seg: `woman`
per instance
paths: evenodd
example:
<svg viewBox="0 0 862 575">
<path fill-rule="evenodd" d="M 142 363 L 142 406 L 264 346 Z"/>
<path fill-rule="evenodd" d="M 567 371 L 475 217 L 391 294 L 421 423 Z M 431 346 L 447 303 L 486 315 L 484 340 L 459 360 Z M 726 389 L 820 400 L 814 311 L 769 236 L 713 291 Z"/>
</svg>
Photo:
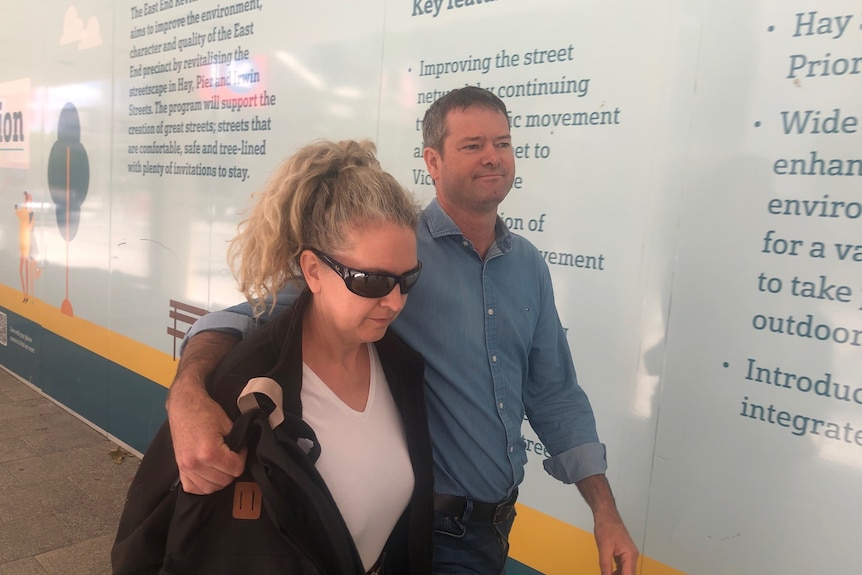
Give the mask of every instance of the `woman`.
<svg viewBox="0 0 862 575">
<path fill-rule="evenodd" d="M 318 573 L 338 550 L 327 548 L 344 531 L 358 573 L 430 573 L 433 517 L 431 449 L 424 404 L 422 358 L 386 330 L 405 305 L 407 293 L 417 281 L 422 267 L 416 255 L 417 208 L 396 180 L 380 168 L 370 141 L 320 142 L 305 147 L 285 162 L 262 193 L 229 248 L 229 257 L 240 287 L 259 315 L 265 311 L 267 298 L 292 281 L 304 281 L 306 288 L 291 310 L 255 332 L 231 352 L 208 383 L 208 390 L 234 420 L 238 417 L 237 396 L 251 379 L 273 379 L 283 388 L 285 415 L 301 419 L 299 437 L 310 436 L 321 452 L 306 474 L 312 490 L 322 489 L 337 508 L 336 518 L 319 525 L 319 517 L 312 517 L 303 525 L 289 525 L 296 563 L 275 573 Z M 302 508 L 309 496 L 302 487 L 292 487 L 290 511 Z M 210 496 L 189 496 L 195 503 Z"/>
</svg>

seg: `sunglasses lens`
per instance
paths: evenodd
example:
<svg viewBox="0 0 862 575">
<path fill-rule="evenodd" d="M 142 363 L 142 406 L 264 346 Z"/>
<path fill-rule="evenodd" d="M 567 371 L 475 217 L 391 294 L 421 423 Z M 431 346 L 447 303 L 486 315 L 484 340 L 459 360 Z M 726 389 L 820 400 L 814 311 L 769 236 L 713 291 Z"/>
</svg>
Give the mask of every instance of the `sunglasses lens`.
<svg viewBox="0 0 862 575">
<path fill-rule="evenodd" d="M 377 298 L 386 296 L 395 286 L 395 279 L 391 277 L 372 273 L 366 274 L 357 274 L 352 276 L 349 288 L 358 295 L 370 298 Z"/>
<path fill-rule="evenodd" d="M 405 276 L 401 279 L 401 290 L 402 294 L 407 294 L 416 284 L 420 276 L 421 268 L 419 268 L 409 274 Z"/>
</svg>

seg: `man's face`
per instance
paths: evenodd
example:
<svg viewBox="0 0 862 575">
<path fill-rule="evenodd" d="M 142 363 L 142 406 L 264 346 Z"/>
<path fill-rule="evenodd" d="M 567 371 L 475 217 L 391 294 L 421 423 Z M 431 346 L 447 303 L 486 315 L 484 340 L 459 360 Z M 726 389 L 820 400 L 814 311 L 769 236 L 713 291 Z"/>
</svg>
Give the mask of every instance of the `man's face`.
<svg viewBox="0 0 862 575">
<path fill-rule="evenodd" d="M 441 206 L 474 213 L 496 212 L 497 207 L 505 198 L 512 186 L 515 170 L 508 119 L 502 112 L 484 107 L 473 106 L 464 110 L 451 110 L 446 117 L 447 135 L 444 140 L 442 153 L 430 148 L 425 148 L 425 160 L 430 174 L 434 180 Z"/>
</svg>

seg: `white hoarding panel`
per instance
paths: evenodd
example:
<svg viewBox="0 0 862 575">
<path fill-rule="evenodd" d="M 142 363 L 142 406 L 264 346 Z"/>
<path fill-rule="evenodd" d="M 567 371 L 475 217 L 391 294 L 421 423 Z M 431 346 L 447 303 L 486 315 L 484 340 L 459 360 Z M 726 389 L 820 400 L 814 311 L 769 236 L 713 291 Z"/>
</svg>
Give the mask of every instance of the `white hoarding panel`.
<svg viewBox="0 0 862 575">
<path fill-rule="evenodd" d="M 852 510 L 862 506 L 857 487 L 862 476 L 862 294 L 859 178 L 862 174 L 857 134 L 860 96 L 860 15 L 855 2 L 739 2 L 708 4 L 703 14 L 702 37 L 685 178 L 686 190 L 682 216 L 649 515 L 647 545 L 659 557 L 674 557 L 673 566 L 692 573 L 794 573 L 857 572 L 860 565 L 855 549 L 860 526 Z"/>
<path fill-rule="evenodd" d="M 114 133 L 117 157 L 114 167 L 114 296 L 115 315 L 126 314 L 123 331 L 132 337 L 173 353 L 174 339 L 165 336 L 169 310 L 185 307 L 188 319 L 207 309 L 216 309 L 241 301 L 225 259 L 226 242 L 235 234 L 239 214 L 249 203 L 251 194 L 263 186 L 272 171 L 298 146 L 316 138 L 374 137 L 376 129 L 382 4 L 326 2 L 299 5 L 258 1 L 226 5 L 212 2 L 141 3 L 116 12 L 117 40 L 115 108 L 119 111 Z M 145 319 L 156 316 L 166 320 L 159 324 Z"/>
</svg>

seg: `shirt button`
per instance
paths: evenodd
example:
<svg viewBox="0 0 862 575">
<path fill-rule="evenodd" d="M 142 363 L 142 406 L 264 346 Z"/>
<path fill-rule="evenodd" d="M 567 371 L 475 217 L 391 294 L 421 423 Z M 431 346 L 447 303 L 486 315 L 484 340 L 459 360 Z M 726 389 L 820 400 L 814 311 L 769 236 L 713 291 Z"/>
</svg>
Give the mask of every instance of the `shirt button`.
<svg viewBox="0 0 862 575">
<path fill-rule="evenodd" d="M 488 315 L 492 316 L 494 315 L 494 311 L 493 308 L 489 308 L 488 311 Z"/>
<path fill-rule="evenodd" d="M 496 363 L 497 361 L 497 357 L 498 356 L 494 355 L 493 354 L 491 358 L 493 363 Z"/>
<path fill-rule="evenodd" d="M 469 243 L 466 240 L 462 242 L 464 247 L 468 247 Z"/>
<path fill-rule="evenodd" d="M 504 403 L 502 402 L 501 401 L 498 405 L 498 406 L 501 411 L 504 407 Z"/>
<path fill-rule="evenodd" d="M 514 450 L 514 447 L 512 446 L 509 447 L 509 451 L 511 454 Z"/>
</svg>

